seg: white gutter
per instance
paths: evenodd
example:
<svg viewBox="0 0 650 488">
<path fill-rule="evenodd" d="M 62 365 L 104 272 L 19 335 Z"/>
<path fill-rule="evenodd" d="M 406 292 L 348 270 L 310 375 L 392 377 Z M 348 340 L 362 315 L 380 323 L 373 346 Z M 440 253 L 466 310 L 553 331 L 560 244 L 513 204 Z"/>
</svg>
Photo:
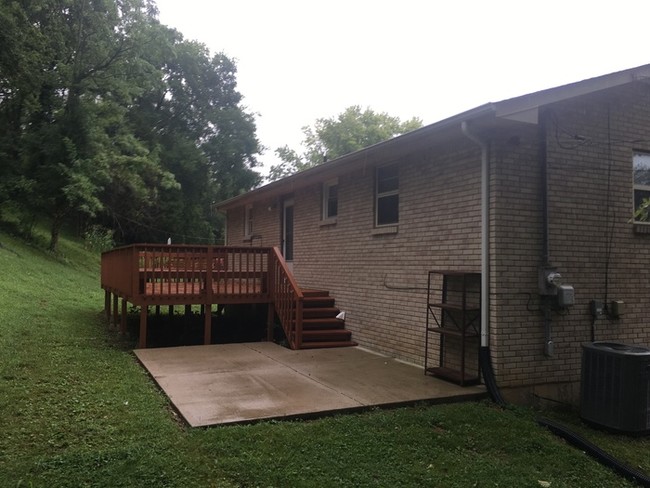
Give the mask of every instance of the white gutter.
<svg viewBox="0 0 650 488">
<path fill-rule="evenodd" d="M 481 334 L 481 347 L 488 347 L 489 343 L 489 190 L 488 157 L 488 144 L 475 135 L 471 133 L 467 121 L 462 121 L 461 126 L 462 133 L 481 148 Z"/>
</svg>

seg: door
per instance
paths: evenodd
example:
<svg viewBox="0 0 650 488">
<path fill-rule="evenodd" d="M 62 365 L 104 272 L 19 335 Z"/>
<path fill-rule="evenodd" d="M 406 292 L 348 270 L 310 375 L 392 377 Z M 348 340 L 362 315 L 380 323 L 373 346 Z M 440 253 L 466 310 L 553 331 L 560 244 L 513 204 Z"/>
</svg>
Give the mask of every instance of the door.
<svg viewBox="0 0 650 488">
<path fill-rule="evenodd" d="M 283 223 L 282 246 L 282 252 L 285 259 L 291 268 L 292 268 L 294 245 L 294 205 L 293 198 L 289 200 L 285 200 L 283 206 Z"/>
</svg>

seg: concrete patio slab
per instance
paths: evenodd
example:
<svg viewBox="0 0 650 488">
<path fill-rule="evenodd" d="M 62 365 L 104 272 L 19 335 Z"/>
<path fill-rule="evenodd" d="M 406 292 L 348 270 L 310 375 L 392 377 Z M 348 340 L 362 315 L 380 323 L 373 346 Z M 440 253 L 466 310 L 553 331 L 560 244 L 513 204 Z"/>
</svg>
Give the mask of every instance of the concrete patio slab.
<svg viewBox="0 0 650 488">
<path fill-rule="evenodd" d="M 461 387 L 423 374 L 422 369 L 357 347 L 293 351 L 269 342 L 134 350 L 135 354 L 189 425 L 194 427 L 272 419 L 327 414 L 335 411 L 420 402 L 444 402 L 479 398 L 486 394 L 483 386 Z"/>
</svg>

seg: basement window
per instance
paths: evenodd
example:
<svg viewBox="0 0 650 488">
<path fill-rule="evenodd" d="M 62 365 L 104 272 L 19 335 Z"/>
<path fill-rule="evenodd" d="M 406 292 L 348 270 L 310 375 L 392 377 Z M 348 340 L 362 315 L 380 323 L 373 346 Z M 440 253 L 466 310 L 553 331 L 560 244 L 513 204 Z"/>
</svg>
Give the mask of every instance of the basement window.
<svg viewBox="0 0 650 488">
<path fill-rule="evenodd" d="M 650 153 L 635 152 L 633 156 L 634 188 L 634 222 L 639 222 L 650 223 Z"/>
<path fill-rule="evenodd" d="M 399 221 L 399 183 L 398 164 L 377 168 L 376 176 L 375 207 L 375 226 L 396 225 Z"/>
</svg>

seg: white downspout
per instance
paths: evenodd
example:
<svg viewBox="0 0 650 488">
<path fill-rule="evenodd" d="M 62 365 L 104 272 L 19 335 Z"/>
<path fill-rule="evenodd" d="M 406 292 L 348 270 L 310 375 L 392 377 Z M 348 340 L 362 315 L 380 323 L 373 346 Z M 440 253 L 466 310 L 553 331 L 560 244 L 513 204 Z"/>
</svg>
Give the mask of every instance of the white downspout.
<svg viewBox="0 0 650 488">
<path fill-rule="evenodd" d="M 461 122 L 461 129 L 464 135 L 478 145 L 481 149 L 481 333 L 481 347 L 485 348 L 489 346 L 489 190 L 488 157 L 488 147 L 487 143 L 471 133 L 467 121 Z"/>
</svg>

